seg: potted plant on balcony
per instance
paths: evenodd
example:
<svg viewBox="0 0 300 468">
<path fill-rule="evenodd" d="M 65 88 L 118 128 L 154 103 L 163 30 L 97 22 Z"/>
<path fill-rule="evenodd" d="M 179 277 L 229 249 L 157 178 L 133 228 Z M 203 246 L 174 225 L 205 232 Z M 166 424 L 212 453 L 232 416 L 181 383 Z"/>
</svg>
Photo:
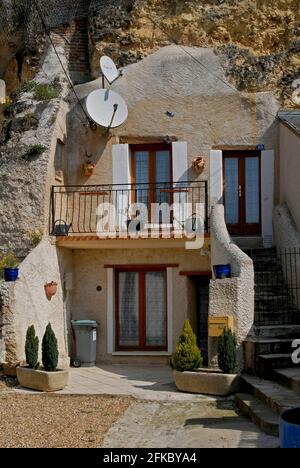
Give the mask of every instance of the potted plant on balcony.
<svg viewBox="0 0 300 468">
<path fill-rule="evenodd" d="M 21 386 L 29 389 L 45 392 L 52 392 L 62 390 L 68 383 L 68 370 L 57 370 L 59 356 L 57 340 L 50 323 L 49 323 L 45 332 L 42 343 L 42 357 L 43 369 L 39 368 L 38 362 L 38 339 L 35 335 L 34 327 L 29 327 L 27 332 L 25 348 L 26 359 L 28 367 L 17 367 L 17 377 Z"/>
<path fill-rule="evenodd" d="M 9 252 L 5 255 L 1 255 L 0 258 L 0 269 L 3 273 L 4 277 L 5 282 L 14 282 L 18 279 L 19 273 L 19 261 L 18 259 L 13 252 Z"/>
<path fill-rule="evenodd" d="M 226 330 L 219 340 L 218 347 L 218 357 L 220 369 L 211 369 L 201 368 L 202 359 L 198 360 L 200 351 L 196 343 L 196 337 L 193 332 L 189 323 L 190 322 L 186 322 L 174 354 L 171 360 L 171 364 L 174 370 L 174 377 L 176 386 L 179 391 L 191 393 L 212 395 L 219 396 L 225 396 L 238 392 L 240 379 L 238 375 L 235 374 L 236 370 L 236 343 L 234 335 L 230 332 Z"/>
</svg>

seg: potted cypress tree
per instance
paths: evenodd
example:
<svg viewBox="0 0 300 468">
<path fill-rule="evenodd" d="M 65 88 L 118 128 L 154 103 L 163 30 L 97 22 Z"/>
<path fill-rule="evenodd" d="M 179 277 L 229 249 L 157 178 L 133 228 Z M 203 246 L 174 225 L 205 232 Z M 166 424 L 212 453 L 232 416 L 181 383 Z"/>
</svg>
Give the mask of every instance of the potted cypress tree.
<svg viewBox="0 0 300 468">
<path fill-rule="evenodd" d="M 17 367 L 17 377 L 21 386 L 23 387 L 45 392 L 52 392 L 62 390 L 67 385 L 69 372 L 66 370 L 61 370 L 57 369 L 59 356 L 57 341 L 55 334 L 50 323 L 49 323 L 45 332 L 42 343 L 42 358 L 43 368 L 39 368 L 38 362 L 38 339 L 35 335 L 34 327 L 29 327 L 27 334 L 25 348 L 26 359 L 28 367 Z"/>
<path fill-rule="evenodd" d="M 171 365 L 174 370 L 174 377 L 176 386 L 179 391 L 191 393 L 221 396 L 226 396 L 235 393 L 239 390 L 240 377 L 236 373 L 237 366 L 236 361 L 236 339 L 233 333 L 229 330 L 225 330 L 218 343 L 218 360 L 220 369 L 211 369 L 201 368 L 202 362 L 201 353 L 196 344 L 196 337 L 189 323 L 186 321 L 183 331 L 171 360 Z"/>
</svg>

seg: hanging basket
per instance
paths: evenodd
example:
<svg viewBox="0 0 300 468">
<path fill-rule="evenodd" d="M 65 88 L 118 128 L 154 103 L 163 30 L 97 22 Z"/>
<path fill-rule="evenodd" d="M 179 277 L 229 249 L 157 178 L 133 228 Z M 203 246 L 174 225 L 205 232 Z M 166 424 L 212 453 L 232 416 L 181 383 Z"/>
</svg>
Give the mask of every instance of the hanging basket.
<svg viewBox="0 0 300 468">
<path fill-rule="evenodd" d="M 194 171 L 198 174 L 202 174 L 204 171 L 206 167 L 206 162 L 204 158 L 202 157 L 198 157 L 193 160 L 193 167 Z"/>
<path fill-rule="evenodd" d="M 50 300 L 55 296 L 57 292 L 58 284 L 55 282 L 50 282 L 52 283 L 48 283 L 44 286 L 47 299 Z"/>
</svg>

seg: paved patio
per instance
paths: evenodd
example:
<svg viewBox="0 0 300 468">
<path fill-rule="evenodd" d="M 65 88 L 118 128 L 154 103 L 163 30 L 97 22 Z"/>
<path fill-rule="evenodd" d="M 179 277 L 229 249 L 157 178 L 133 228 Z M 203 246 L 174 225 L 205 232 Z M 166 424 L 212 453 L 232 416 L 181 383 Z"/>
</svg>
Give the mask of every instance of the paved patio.
<svg viewBox="0 0 300 468">
<path fill-rule="evenodd" d="M 68 387 L 60 393 L 67 394 L 98 394 L 121 395 L 131 396 L 137 399 L 161 401 L 192 401 L 215 400 L 214 398 L 198 395 L 185 394 L 178 392 L 173 380 L 172 370 L 167 366 L 149 366 L 145 367 L 139 366 L 113 365 L 101 365 L 101 367 L 72 369 L 70 373 L 70 379 Z"/>
</svg>

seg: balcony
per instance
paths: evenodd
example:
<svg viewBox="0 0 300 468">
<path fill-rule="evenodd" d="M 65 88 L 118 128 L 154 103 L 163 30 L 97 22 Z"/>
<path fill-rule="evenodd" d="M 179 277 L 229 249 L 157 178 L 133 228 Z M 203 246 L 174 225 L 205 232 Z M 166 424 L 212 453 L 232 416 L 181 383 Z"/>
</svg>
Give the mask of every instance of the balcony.
<svg viewBox="0 0 300 468">
<path fill-rule="evenodd" d="M 106 239 L 173 238 L 192 238 L 193 234 L 208 234 L 208 181 L 145 184 L 107 185 L 68 186 L 52 186 L 50 233 L 59 238 L 76 236 L 81 238 Z"/>
</svg>

